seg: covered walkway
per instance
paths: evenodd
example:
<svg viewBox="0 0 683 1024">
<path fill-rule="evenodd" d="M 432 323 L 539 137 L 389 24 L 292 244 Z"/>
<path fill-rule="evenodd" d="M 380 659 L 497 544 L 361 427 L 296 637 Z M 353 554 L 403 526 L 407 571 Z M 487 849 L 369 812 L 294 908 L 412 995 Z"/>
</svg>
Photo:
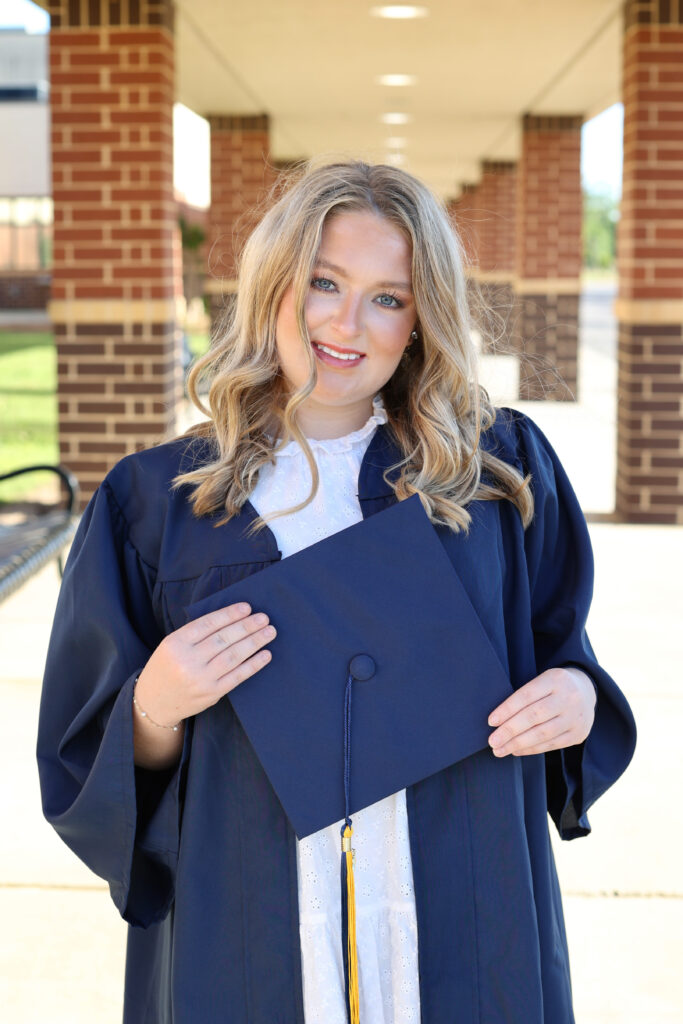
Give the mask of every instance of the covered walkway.
<svg viewBox="0 0 683 1024">
<path fill-rule="evenodd" d="M 470 276 L 485 290 L 507 295 L 515 310 L 508 345 L 520 361 L 520 397 L 572 402 L 580 392 L 578 329 L 581 253 L 580 129 L 584 120 L 621 98 L 624 104 L 624 176 L 619 243 L 617 513 L 622 522 L 683 523 L 683 211 L 681 125 L 683 110 L 683 9 L 680 4 L 651 0 L 575 0 L 573 4 L 431 2 L 425 5 L 257 1 L 248 5 L 191 0 L 43 0 L 53 22 L 50 34 L 54 243 L 51 316 L 57 341 L 61 456 L 82 478 L 86 498 L 117 458 L 174 430 L 180 390 L 177 307 L 181 292 L 180 257 L 171 178 L 173 101 L 179 100 L 208 119 L 211 131 L 211 189 L 207 290 L 217 308 L 234 290 L 235 253 L 278 169 L 317 154 L 339 152 L 394 162 L 419 174 L 443 196 L 470 252 Z"/>
</svg>

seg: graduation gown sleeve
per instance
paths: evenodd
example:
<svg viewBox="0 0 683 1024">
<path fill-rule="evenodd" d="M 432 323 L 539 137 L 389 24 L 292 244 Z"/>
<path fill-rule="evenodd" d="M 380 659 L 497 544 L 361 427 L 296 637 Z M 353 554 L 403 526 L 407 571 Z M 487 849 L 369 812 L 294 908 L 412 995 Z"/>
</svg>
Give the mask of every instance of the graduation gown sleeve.
<svg viewBox="0 0 683 1024">
<path fill-rule="evenodd" d="M 156 571 L 145 563 L 130 540 L 127 524 L 110 484 L 105 479 L 85 511 L 71 549 L 56 610 L 43 685 L 38 738 L 38 758 L 44 814 L 68 846 L 97 874 L 108 882 L 114 902 L 125 920 L 144 927 L 165 917 L 173 897 L 174 874 L 178 845 L 180 768 L 162 773 L 135 768 L 133 750 L 132 697 L 134 681 L 162 637 L 152 611 L 151 595 Z"/>
<path fill-rule="evenodd" d="M 562 839 L 571 839 L 591 832 L 587 811 L 598 798 L 625 770 L 633 754 L 636 736 L 635 723 L 626 699 L 611 678 L 598 663 L 586 633 L 585 626 L 593 591 L 593 561 L 591 545 L 585 519 L 572 488 L 553 448 L 537 426 L 525 417 L 518 416 L 517 422 L 523 471 L 530 473 L 535 505 L 534 519 L 525 536 L 537 674 L 553 667 L 573 665 L 584 671 L 593 681 L 597 694 L 594 723 L 586 740 L 581 744 L 546 753 L 546 774 L 549 812 Z"/>
</svg>

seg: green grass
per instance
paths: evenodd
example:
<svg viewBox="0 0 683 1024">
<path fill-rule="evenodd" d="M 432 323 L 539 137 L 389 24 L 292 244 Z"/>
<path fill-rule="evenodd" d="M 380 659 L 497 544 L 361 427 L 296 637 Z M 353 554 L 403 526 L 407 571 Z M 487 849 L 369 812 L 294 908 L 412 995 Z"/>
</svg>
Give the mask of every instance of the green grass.
<svg viewBox="0 0 683 1024">
<path fill-rule="evenodd" d="M 0 334 L 0 473 L 34 463 L 56 463 L 58 459 L 56 379 L 56 353 L 51 333 L 4 333 Z M 0 503 L 36 496 L 36 492 L 43 489 L 50 478 L 47 474 L 33 474 L 0 483 Z"/>
</svg>

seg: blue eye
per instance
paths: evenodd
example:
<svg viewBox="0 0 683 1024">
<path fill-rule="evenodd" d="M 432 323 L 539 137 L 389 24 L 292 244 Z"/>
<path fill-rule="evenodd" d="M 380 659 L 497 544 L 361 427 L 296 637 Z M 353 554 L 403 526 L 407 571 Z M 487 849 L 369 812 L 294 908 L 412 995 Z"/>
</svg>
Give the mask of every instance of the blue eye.
<svg viewBox="0 0 683 1024">
<path fill-rule="evenodd" d="M 335 287 L 334 283 L 329 279 L 322 277 L 314 277 L 311 282 L 311 286 L 322 291 L 332 291 Z"/>
<path fill-rule="evenodd" d="M 378 303 L 387 308 L 402 308 L 403 304 L 395 295 L 388 293 L 378 296 Z"/>
</svg>

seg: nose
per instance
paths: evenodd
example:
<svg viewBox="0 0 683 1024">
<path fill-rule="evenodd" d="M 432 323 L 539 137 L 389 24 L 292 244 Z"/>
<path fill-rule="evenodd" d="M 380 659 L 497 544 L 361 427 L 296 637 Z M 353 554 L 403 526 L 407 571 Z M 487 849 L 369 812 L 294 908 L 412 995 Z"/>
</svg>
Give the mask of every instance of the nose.
<svg viewBox="0 0 683 1024">
<path fill-rule="evenodd" d="M 347 338 L 357 337 L 362 332 L 362 297 L 347 293 L 341 297 L 332 317 L 331 326 L 340 337 Z"/>
</svg>

